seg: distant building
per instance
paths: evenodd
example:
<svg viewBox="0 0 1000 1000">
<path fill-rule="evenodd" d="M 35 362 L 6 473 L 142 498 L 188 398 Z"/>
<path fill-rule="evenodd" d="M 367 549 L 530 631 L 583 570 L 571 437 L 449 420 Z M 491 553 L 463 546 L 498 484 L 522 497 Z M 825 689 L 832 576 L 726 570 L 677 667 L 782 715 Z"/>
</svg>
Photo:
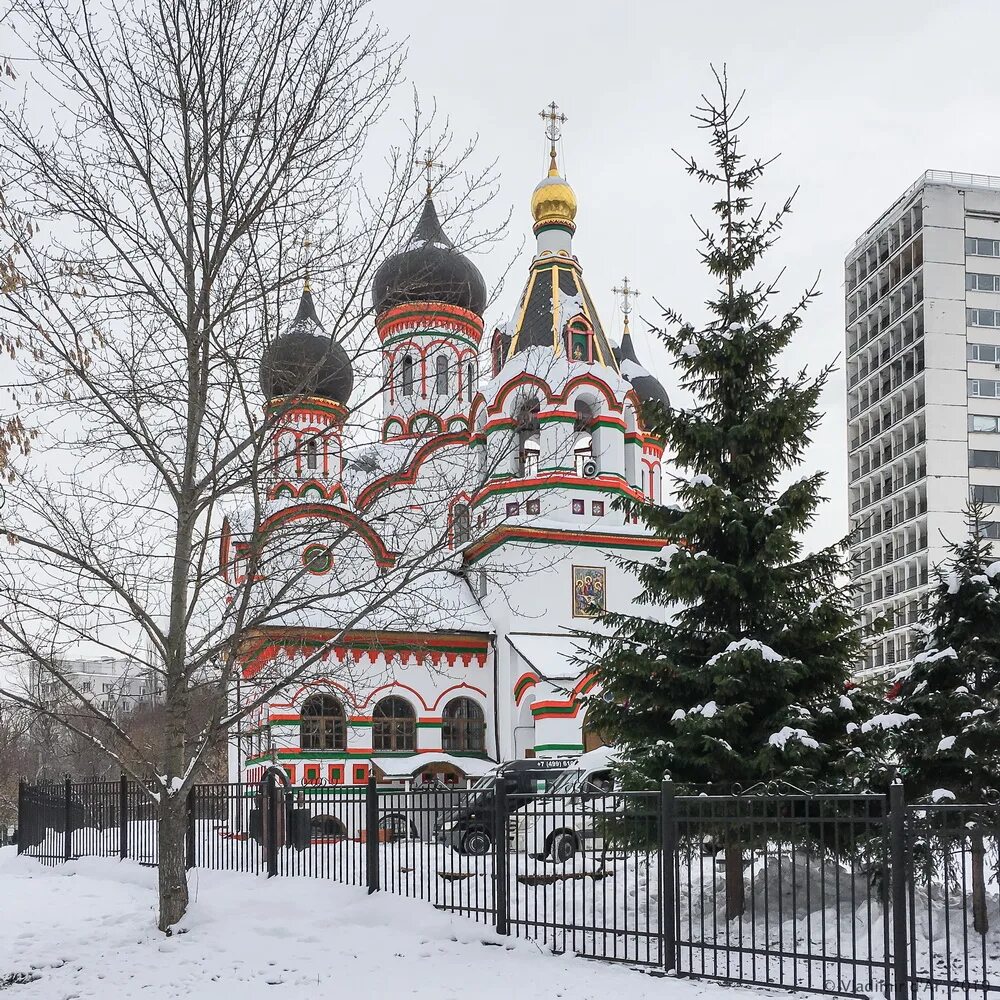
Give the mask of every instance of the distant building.
<svg viewBox="0 0 1000 1000">
<path fill-rule="evenodd" d="M 77 692 L 101 710 L 113 715 L 125 714 L 140 705 L 155 702 L 160 692 L 156 677 L 145 666 L 130 658 L 97 657 L 93 658 L 68 659 L 60 665 L 60 671 Z M 43 704 L 56 704 L 61 700 L 73 697 L 64 683 L 48 671 L 33 667 L 30 680 L 32 696 Z"/>
<path fill-rule="evenodd" d="M 891 675 L 912 658 L 919 636 L 916 628 L 934 582 L 933 568 L 947 557 L 946 540 L 960 540 L 966 532 L 962 510 L 970 495 L 998 507 L 986 526 L 988 537 L 1000 539 L 1000 177 L 927 170 L 856 242 L 845 263 L 849 499 L 854 579 L 862 586 L 858 601 L 866 624 L 887 615 L 892 626 L 868 651 L 861 676 Z"/>
</svg>

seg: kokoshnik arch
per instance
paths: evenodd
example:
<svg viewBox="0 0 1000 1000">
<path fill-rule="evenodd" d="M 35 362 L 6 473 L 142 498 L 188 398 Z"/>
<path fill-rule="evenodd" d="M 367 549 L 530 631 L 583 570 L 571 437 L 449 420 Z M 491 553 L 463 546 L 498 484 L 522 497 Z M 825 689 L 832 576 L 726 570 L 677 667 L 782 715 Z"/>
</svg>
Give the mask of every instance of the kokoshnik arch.
<svg viewBox="0 0 1000 1000">
<path fill-rule="evenodd" d="M 225 521 L 221 555 L 222 573 L 234 592 L 251 583 L 276 605 L 240 666 L 243 699 L 289 663 L 323 649 L 323 659 L 265 704 L 232 744 L 231 775 L 253 782 L 272 761 L 284 766 L 293 784 L 362 783 L 368 778 L 461 781 L 483 774 L 498 759 L 577 753 L 594 745 L 582 702 L 596 681 L 574 661 L 581 645 L 568 630 L 601 627 L 594 617 L 599 608 L 626 610 L 637 599 L 638 581 L 614 562 L 617 555 L 651 559 L 663 544 L 611 506 L 621 495 L 660 501 L 664 443 L 645 432 L 640 411 L 645 400 L 667 401 L 664 388 L 640 365 L 629 330 L 630 286 L 621 287 L 625 320 L 621 343 L 614 347 L 605 332 L 572 247 L 578 199 L 557 166 L 555 106 L 546 114 L 551 167 L 530 198 L 537 247 L 513 319 L 484 342 L 485 283 L 477 267 L 453 246 L 441 227 L 429 185 L 421 215 L 408 243 L 379 267 L 372 288 L 383 373 L 381 441 L 353 448 L 345 463 L 354 375 L 347 353 L 322 330 L 308 282 L 291 327 L 264 351 L 259 381 L 275 424 L 264 514 L 257 536 L 265 553 L 253 582 L 246 579 L 253 518 L 236 508 Z M 443 539 L 448 558 L 360 618 L 332 646 L 330 641 L 413 552 L 432 549 Z M 344 574 L 366 582 L 358 592 L 343 592 Z"/>
</svg>

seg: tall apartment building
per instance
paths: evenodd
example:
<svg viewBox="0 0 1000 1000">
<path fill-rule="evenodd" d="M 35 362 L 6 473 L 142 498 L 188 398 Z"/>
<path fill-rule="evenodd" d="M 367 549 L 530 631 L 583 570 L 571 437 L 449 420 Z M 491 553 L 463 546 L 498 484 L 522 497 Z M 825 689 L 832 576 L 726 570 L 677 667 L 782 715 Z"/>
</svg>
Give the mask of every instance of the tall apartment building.
<svg viewBox="0 0 1000 1000">
<path fill-rule="evenodd" d="M 918 637 L 916 629 L 934 581 L 934 567 L 947 557 L 946 540 L 961 540 L 966 530 L 962 509 L 970 494 L 997 506 L 986 531 L 1000 539 L 1000 177 L 928 170 L 857 240 L 845 263 L 849 497 L 854 579 L 862 585 L 858 601 L 866 623 L 885 615 L 893 625 L 868 651 L 861 675 L 890 674 L 912 657 Z"/>
</svg>

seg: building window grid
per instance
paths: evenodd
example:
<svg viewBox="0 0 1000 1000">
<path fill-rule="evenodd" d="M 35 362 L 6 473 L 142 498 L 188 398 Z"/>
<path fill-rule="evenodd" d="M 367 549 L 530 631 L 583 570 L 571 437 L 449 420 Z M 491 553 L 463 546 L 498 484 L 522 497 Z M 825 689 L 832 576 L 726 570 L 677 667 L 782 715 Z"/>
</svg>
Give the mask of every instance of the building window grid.
<svg viewBox="0 0 1000 1000">
<path fill-rule="evenodd" d="M 894 222 L 885 229 L 847 264 L 845 278 L 848 294 L 852 294 L 863 282 L 869 284 L 875 279 L 877 288 L 879 278 L 891 277 L 891 265 L 901 263 L 907 251 L 912 249 L 922 232 L 922 205 L 918 202 L 910 207 Z"/>
<path fill-rule="evenodd" d="M 857 480 L 870 475 L 884 466 L 903 457 L 926 442 L 926 433 L 923 419 L 919 417 L 914 420 L 894 429 L 892 433 L 876 439 L 864 454 L 851 456 L 852 467 L 850 473 L 850 481 L 853 485 Z M 852 451 L 862 446 L 860 440 L 857 445 L 852 447 Z"/>
<path fill-rule="evenodd" d="M 877 372 L 899 355 L 903 351 L 915 344 L 923 341 L 924 333 L 922 310 L 916 310 L 903 317 L 867 340 L 865 347 L 858 347 L 852 354 L 865 350 L 864 356 L 850 359 L 848 366 L 849 377 L 848 382 L 849 388 L 853 388 L 862 380 Z"/>
<path fill-rule="evenodd" d="M 904 424 L 904 429 L 912 423 L 920 423 L 922 418 L 923 399 L 914 391 L 882 402 L 877 413 L 866 413 L 849 421 L 849 449 L 854 451 L 868 443 L 884 437 L 887 433 L 896 429 L 899 424 L 908 418 L 913 417 L 909 424 Z"/>
<path fill-rule="evenodd" d="M 924 371 L 925 363 L 923 341 L 921 340 L 905 355 L 894 360 L 887 370 L 883 368 L 872 374 L 865 383 L 850 390 L 849 397 L 854 394 L 855 400 L 850 406 L 849 415 L 852 419 L 905 386 Z"/>
</svg>

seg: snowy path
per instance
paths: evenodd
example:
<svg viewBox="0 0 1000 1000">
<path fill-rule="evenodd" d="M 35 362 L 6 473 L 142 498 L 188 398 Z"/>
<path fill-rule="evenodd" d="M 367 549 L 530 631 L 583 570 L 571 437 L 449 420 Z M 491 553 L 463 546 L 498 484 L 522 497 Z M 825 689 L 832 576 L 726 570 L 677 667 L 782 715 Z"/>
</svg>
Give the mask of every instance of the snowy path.
<svg viewBox="0 0 1000 1000">
<path fill-rule="evenodd" d="M 182 933 L 167 939 L 154 930 L 155 871 L 126 862 L 89 859 L 49 868 L 17 855 L 12 847 L 0 849 L 0 990 L 11 973 L 34 973 L 37 981 L 11 987 L 10 1000 L 164 1000 L 189 996 L 204 1000 L 348 996 L 353 1000 L 380 1000 L 384 997 L 453 1000 L 608 1000 L 719 1000 L 733 997 L 732 988 L 652 977 L 631 969 L 544 953 L 533 943 L 497 937 L 490 928 L 441 913 L 424 903 L 308 878 L 265 879 L 232 872 L 194 871 L 191 880 L 193 903 Z"/>
</svg>

